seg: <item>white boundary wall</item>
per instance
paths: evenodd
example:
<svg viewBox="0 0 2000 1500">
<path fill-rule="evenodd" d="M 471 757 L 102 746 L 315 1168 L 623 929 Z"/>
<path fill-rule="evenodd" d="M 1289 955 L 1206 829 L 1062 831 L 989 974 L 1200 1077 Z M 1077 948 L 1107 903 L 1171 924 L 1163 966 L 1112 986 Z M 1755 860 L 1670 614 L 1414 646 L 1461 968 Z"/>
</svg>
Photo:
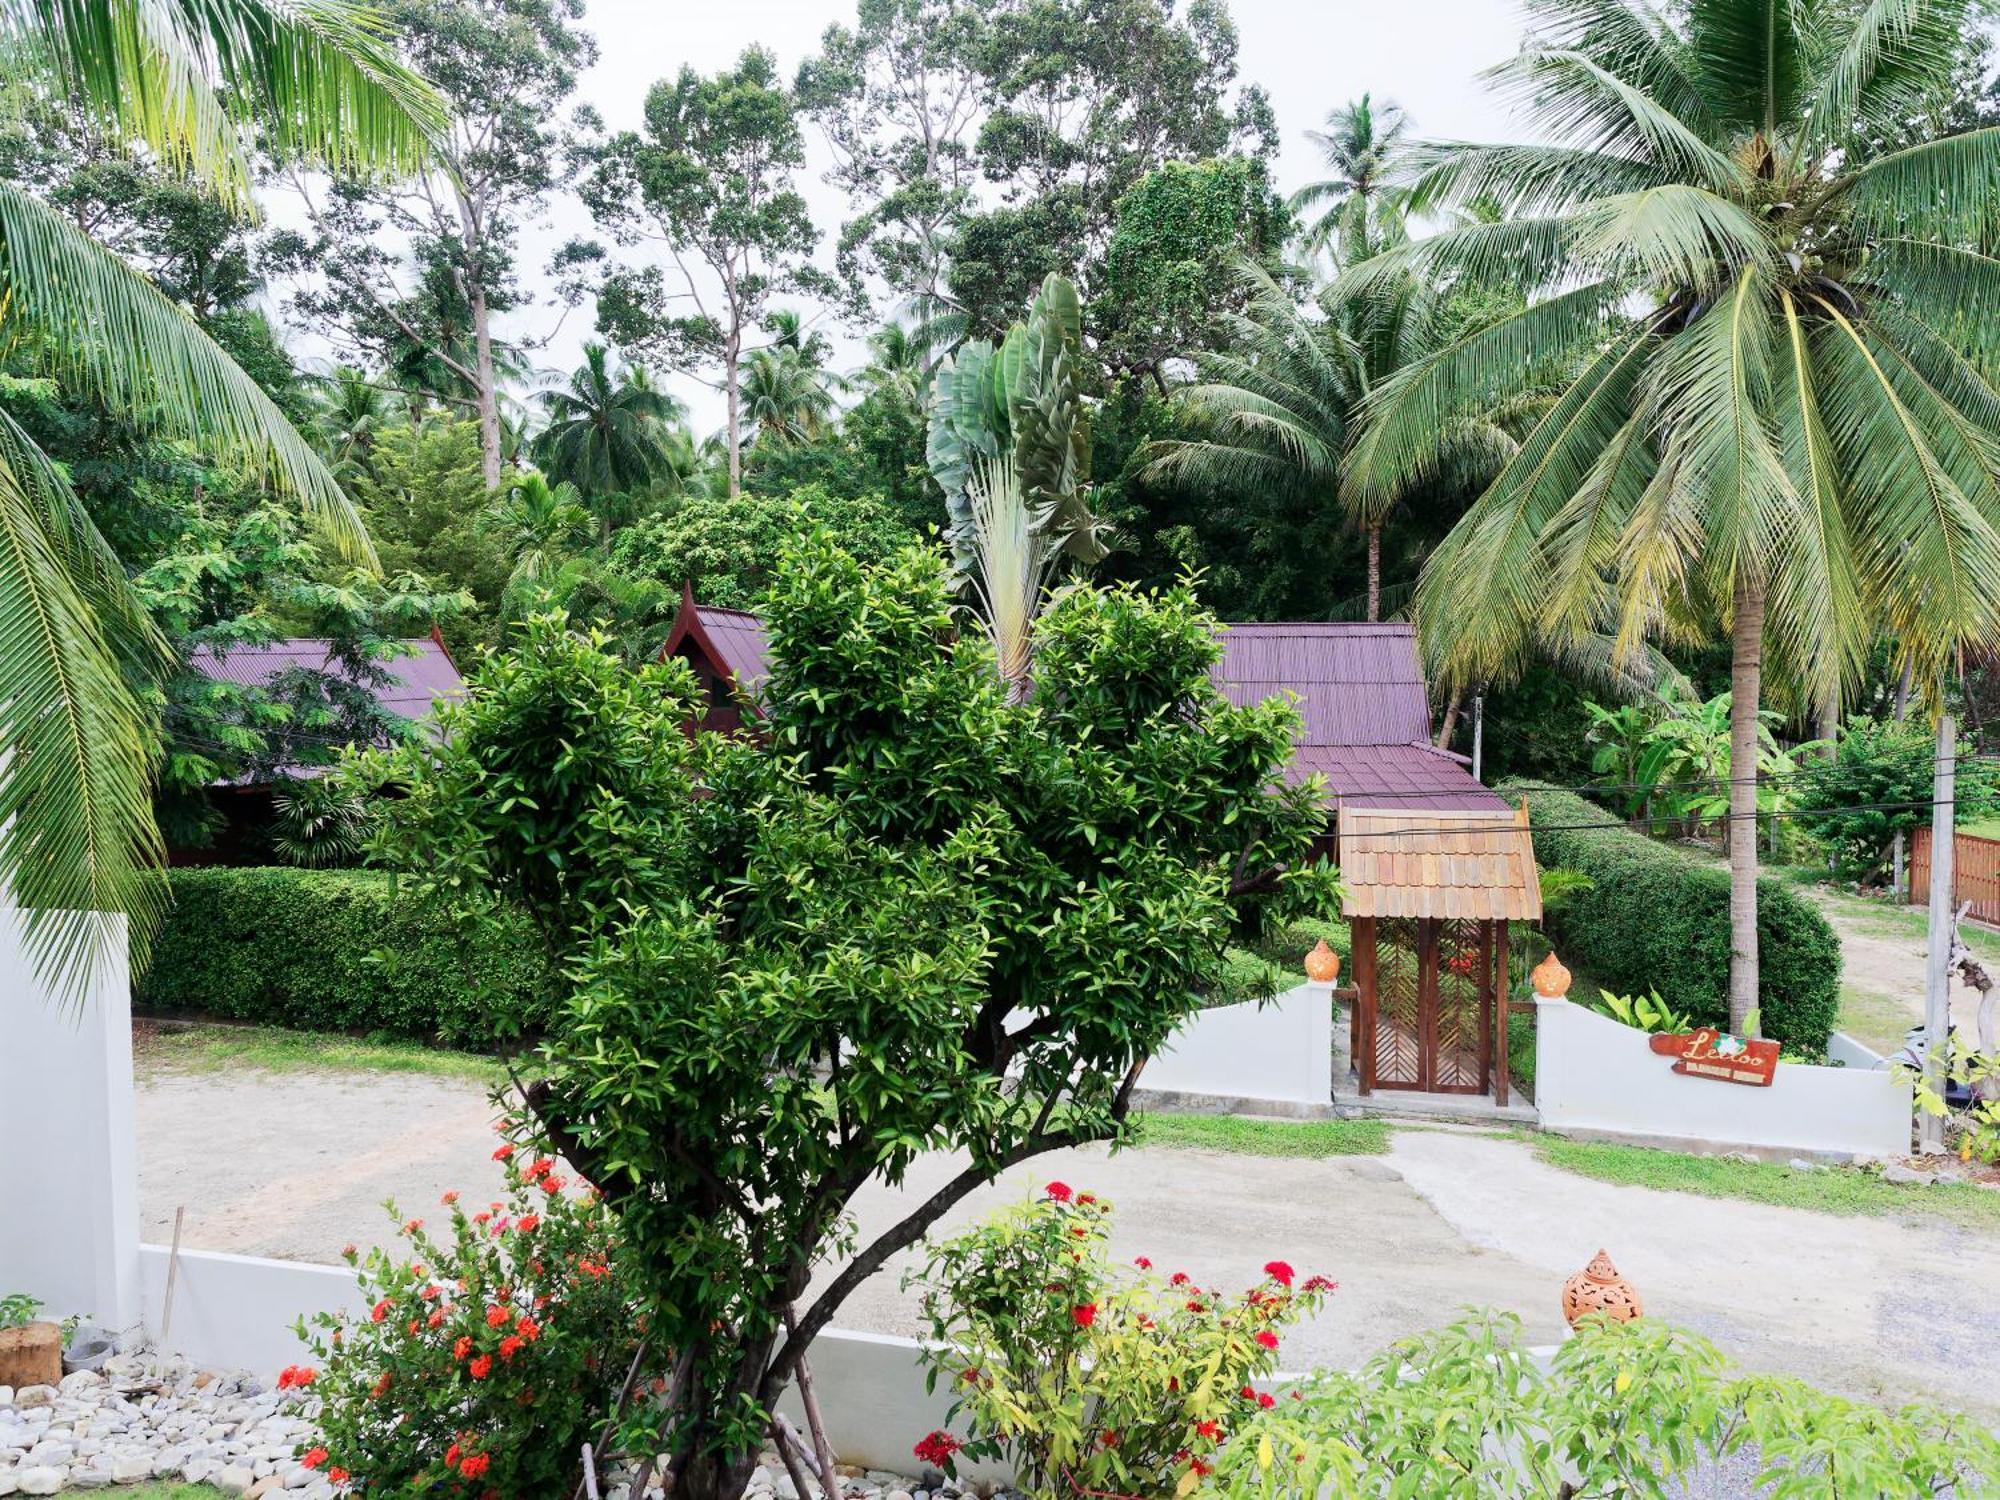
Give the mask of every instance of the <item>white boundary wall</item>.
<svg viewBox="0 0 2000 1500">
<path fill-rule="evenodd" d="M 1743 1086 L 1675 1074 L 1672 1058 L 1652 1052 L 1647 1034 L 1566 1000 L 1537 995 L 1535 1102 L 1544 1128 L 1559 1132 L 1815 1153 L 1899 1156 L 1909 1152 L 1913 1104 L 1910 1086 L 1880 1064 L 1875 1055 L 1845 1036 L 1829 1052 L 1846 1060 L 1846 1067 L 1825 1067 L 1780 1063 L 1770 1087 Z"/>
<path fill-rule="evenodd" d="M 1308 982 L 1274 998 L 1203 1010 L 1192 1017 L 1148 1063 L 1139 1082 L 1144 1090 L 1296 1104 L 1326 1105 L 1331 1102 L 1334 1028 L 1332 986 Z"/>
</svg>

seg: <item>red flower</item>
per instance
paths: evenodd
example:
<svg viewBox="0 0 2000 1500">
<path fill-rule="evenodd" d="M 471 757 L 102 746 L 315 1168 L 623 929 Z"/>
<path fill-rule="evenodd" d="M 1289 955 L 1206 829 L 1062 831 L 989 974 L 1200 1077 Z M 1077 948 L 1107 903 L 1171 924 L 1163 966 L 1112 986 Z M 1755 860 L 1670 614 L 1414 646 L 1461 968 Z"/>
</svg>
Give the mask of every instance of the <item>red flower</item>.
<svg viewBox="0 0 2000 1500">
<path fill-rule="evenodd" d="M 470 1336 L 462 1335 L 453 1344 L 453 1357 L 461 1361 L 467 1358 L 473 1346 L 473 1342 Z"/>
<path fill-rule="evenodd" d="M 351 1242 L 343 1246 L 340 1252 L 342 1258 L 351 1262 L 355 1259 L 358 1253 L 356 1246 Z"/>
<path fill-rule="evenodd" d="M 1205 1477 L 1213 1472 L 1212 1467 L 1198 1459 L 1190 1459 L 1190 1469 L 1197 1477 Z"/>
<path fill-rule="evenodd" d="M 1279 1346 L 1279 1339 L 1277 1335 L 1269 1330 L 1261 1330 L 1254 1335 L 1255 1341 L 1268 1351 L 1276 1351 Z"/>
<path fill-rule="evenodd" d="M 1246 1383 L 1241 1389 L 1239 1393 L 1241 1398 L 1247 1401 L 1255 1400 L 1257 1394 L 1252 1386 Z"/>
<path fill-rule="evenodd" d="M 1070 1227 L 1070 1234 L 1075 1237 L 1084 1237 L 1087 1232 L 1084 1226 L 1080 1225 L 1074 1225 Z"/>
<path fill-rule="evenodd" d="M 540 1330 L 538 1325 L 531 1319 L 525 1315 L 518 1318 L 516 1326 L 518 1335 L 528 1342 L 533 1342 L 538 1338 Z"/>
<path fill-rule="evenodd" d="M 1199 1314 L 1205 1312 L 1206 1308 L 1204 1304 L 1197 1300 L 1190 1300 L 1186 1305 L 1186 1310 L 1192 1313 Z"/>
<path fill-rule="evenodd" d="M 566 1183 L 566 1179 L 559 1175 L 552 1174 L 545 1177 L 540 1184 L 543 1191 L 548 1195 L 553 1196 L 561 1191 Z"/>
<path fill-rule="evenodd" d="M 322 1446 L 316 1446 L 301 1456 L 299 1461 L 304 1468 L 311 1469 L 317 1468 L 328 1459 L 328 1450 Z"/>
<path fill-rule="evenodd" d="M 280 1372 L 277 1382 L 278 1389 L 301 1388 L 311 1385 L 316 1378 L 317 1371 L 313 1367 L 289 1366 Z"/>
<path fill-rule="evenodd" d="M 532 1213 L 521 1216 L 516 1225 L 517 1232 L 524 1234 L 531 1233 L 538 1227 L 540 1220 L 538 1215 Z"/>
<path fill-rule="evenodd" d="M 378 1400 L 387 1394 L 393 1383 L 393 1377 L 391 1373 L 385 1371 L 379 1378 L 371 1390 L 371 1397 Z"/>
<path fill-rule="evenodd" d="M 981 1372 L 977 1367 L 964 1369 L 959 1378 L 962 1383 L 977 1384 L 981 1377 Z"/>
<path fill-rule="evenodd" d="M 1120 1435 L 1116 1429 L 1110 1429 L 1100 1434 L 1098 1441 L 1101 1447 L 1108 1449 L 1115 1448 L 1119 1445 Z"/>
<path fill-rule="evenodd" d="M 371 1312 L 371 1320 L 379 1324 L 385 1321 L 393 1305 L 392 1299 L 385 1297 L 376 1304 Z"/>
<path fill-rule="evenodd" d="M 553 1170 L 555 1164 L 552 1158 L 542 1157 L 531 1163 L 524 1173 L 525 1181 L 534 1182 L 546 1176 Z"/>
<path fill-rule="evenodd" d="M 1142 1255 L 1135 1258 L 1133 1264 L 1138 1268 L 1144 1270 L 1150 1270 L 1153 1264 L 1148 1257 Z"/>
<path fill-rule="evenodd" d="M 459 1195 L 458 1191 L 454 1189 L 445 1191 L 442 1195 L 440 1201 L 442 1205 L 449 1206 L 454 1204 L 458 1201 Z"/>
<path fill-rule="evenodd" d="M 426 1321 L 426 1326 L 430 1329 L 434 1330 L 441 1326 L 444 1321 L 445 1315 L 443 1309 L 439 1308 L 432 1311 Z"/>
<path fill-rule="evenodd" d="M 525 1345 L 525 1340 L 517 1335 L 511 1335 L 501 1341 L 499 1352 L 503 1360 L 511 1360 Z"/>
<path fill-rule="evenodd" d="M 1259 1392 L 1256 1397 L 1259 1406 L 1267 1410 L 1275 1406 L 1275 1397 L 1267 1392 Z"/>
<path fill-rule="evenodd" d="M 493 1361 L 491 1356 L 482 1354 L 471 1361 L 468 1367 L 468 1371 L 474 1380 L 484 1380 L 491 1373 Z"/>
<path fill-rule="evenodd" d="M 336 1485 L 345 1484 L 350 1477 L 348 1471 L 338 1466 L 328 1468 L 327 1477 L 330 1482 Z"/>
<path fill-rule="evenodd" d="M 406 1325 L 406 1331 L 409 1335 L 414 1336 L 418 1333 L 422 1325 L 422 1320 L 415 1318 L 411 1318 Z"/>
<path fill-rule="evenodd" d="M 496 1148 L 492 1155 L 493 1160 L 502 1162 L 510 1160 L 518 1149 L 511 1143 L 506 1143 Z"/>
<path fill-rule="evenodd" d="M 498 1305 L 487 1308 L 485 1318 L 488 1327 L 496 1329 L 506 1326 L 511 1320 L 512 1315 L 509 1309 Z"/>
<path fill-rule="evenodd" d="M 404 1223 L 403 1230 L 404 1234 L 413 1234 L 420 1230 L 423 1222 L 421 1218 L 412 1218 Z"/>
<path fill-rule="evenodd" d="M 1096 1196 L 1092 1193 L 1088 1192 L 1078 1194 L 1075 1201 L 1080 1205 L 1091 1205 L 1097 1202 Z"/>
<path fill-rule="evenodd" d="M 1213 1419 L 1197 1423 L 1195 1429 L 1197 1436 L 1207 1440 L 1214 1441 L 1219 1439 L 1221 1434 L 1221 1424 Z"/>
<path fill-rule="evenodd" d="M 475 1479 L 483 1475 L 490 1466 L 490 1456 L 485 1454 L 474 1454 L 463 1457 L 459 1466 L 460 1475 L 468 1479 Z"/>
<path fill-rule="evenodd" d="M 1045 1186 L 1045 1192 L 1048 1198 L 1057 1202 L 1069 1202 L 1073 1196 L 1072 1189 L 1066 1184 L 1058 1180 L 1049 1182 Z"/>
<path fill-rule="evenodd" d="M 1097 1315 L 1097 1308 L 1095 1303 L 1073 1306 L 1070 1311 L 1070 1315 L 1073 1321 L 1078 1327 L 1087 1328 L 1092 1327 Z"/>
<path fill-rule="evenodd" d="M 1288 1287 L 1292 1285 L 1294 1274 L 1293 1268 L 1287 1262 L 1275 1260 L 1264 1265 L 1265 1274 L 1282 1285 Z"/>
<path fill-rule="evenodd" d="M 1169 1284 L 1176 1287 L 1188 1285 L 1191 1279 L 1185 1272 L 1176 1272 L 1169 1278 Z"/>
<path fill-rule="evenodd" d="M 461 1449 L 459 1443 L 455 1441 L 448 1446 L 444 1458 L 444 1462 L 447 1468 L 456 1468 L 461 1454 Z"/>
<path fill-rule="evenodd" d="M 918 1459 L 929 1465 L 941 1468 L 949 1463 L 953 1455 L 964 1445 L 947 1431 L 934 1430 L 913 1446 L 913 1453 Z"/>
<path fill-rule="evenodd" d="M 1331 1292 L 1337 1290 L 1339 1284 L 1321 1275 L 1315 1275 L 1304 1284 L 1303 1291 L 1308 1292 Z"/>
</svg>

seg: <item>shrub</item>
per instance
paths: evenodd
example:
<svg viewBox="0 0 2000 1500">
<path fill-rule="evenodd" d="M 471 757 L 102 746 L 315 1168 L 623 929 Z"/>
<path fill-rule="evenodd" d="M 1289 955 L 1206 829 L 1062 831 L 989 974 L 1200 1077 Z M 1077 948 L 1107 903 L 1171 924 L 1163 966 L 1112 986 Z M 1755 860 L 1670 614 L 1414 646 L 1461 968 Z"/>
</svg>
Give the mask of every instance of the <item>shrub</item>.
<svg viewBox="0 0 2000 1500">
<path fill-rule="evenodd" d="M 172 904 L 134 997 L 139 1009 L 313 1029 L 387 1033 L 418 1039 L 479 1046 L 539 1029 L 552 988 L 542 951 L 526 921 L 500 922 L 474 945 L 462 943 L 448 918 L 406 900 L 388 877 L 376 873 L 261 867 L 177 869 L 171 872 Z"/>
<path fill-rule="evenodd" d="M 916 1446 L 917 1457 L 950 1470 L 956 1451 L 975 1458 L 1009 1457 L 1023 1486 L 1033 1494 L 1167 1496 L 1209 1472 L 1209 1460 L 1242 1421 L 1276 1399 L 1249 1384 L 1275 1367 L 1281 1329 L 1317 1308 L 1333 1285 L 1316 1276 L 1297 1286 L 1291 1266 L 1273 1260 L 1260 1283 L 1236 1297 L 1196 1286 L 1186 1275 L 1156 1276 L 1143 1256 L 1129 1269 L 1108 1264 L 1109 1203 L 1054 1181 L 1041 1199 L 1001 1213 L 935 1249 L 918 1277 L 931 1338 L 925 1347 L 929 1385 L 945 1380 L 953 1394 L 952 1417 L 967 1422 L 969 1440 L 934 1432 Z"/>
<path fill-rule="evenodd" d="M 1545 866 L 1568 866 L 1590 876 L 1594 884 L 1546 911 L 1545 926 L 1558 951 L 1610 988 L 1623 992 L 1658 992 L 1671 1006 L 1688 1011 L 1700 1022 L 1726 1026 L 1729 958 L 1728 876 L 1725 870 L 1620 827 L 1601 827 L 1608 815 L 1601 809 L 1571 794 L 1535 782 L 1503 783 L 1502 792 L 1529 804 L 1537 862 Z M 1838 939 L 1824 917 L 1801 896 L 1768 879 L 1759 884 L 1760 1010 L 1763 1034 L 1801 1053 L 1822 1053 L 1838 1012 L 1841 960 Z"/>
<path fill-rule="evenodd" d="M 1936 753 L 1935 736 L 1921 720 L 1882 721 L 1859 716 L 1845 725 L 1835 761 L 1816 763 L 1801 777 L 1798 801 L 1806 827 L 1832 848 L 1842 878 L 1878 882 L 1888 874 L 1895 837 L 1931 825 Z M 2000 799 L 2000 770 L 1973 754 L 1974 747 L 1962 736 L 1958 742 L 1953 805 L 1956 826 L 1963 827 L 1991 814 Z"/>
<path fill-rule="evenodd" d="M 1711 1343 L 1650 1318 L 1623 1325 L 1588 1320 L 1545 1367 L 1528 1349 L 1513 1314 L 1477 1313 L 1456 1324 L 1391 1345 L 1357 1372 L 1323 1372 L 1302 1388 L 1300 1399 L 1257 1412 L 1217 1457 L 1209 1492 L 1226 1500 L 1341 1500 L 1366 1496 L 1623 1496 L 1713 1492 L 1713 1464 L 1734 1454 L 1751 1461 L 1757 1495 L 1783 1500 L 1899 1495 L 1988 1495 L 2000 1480 L 2000 1442 L 1975 1421 L 1921 1405 L 1895 1411 L 1827 1394 L 1794 1380 L 1761 1376 L 1731 1378 Z"/>
<path fill-rule="evenodd" d="M 549 1496 L 567 1494 L 580 1473 L 581 1445 L 593 1441 L 617 1404 L 638 1344 L 628 1284 L 600 1198 L 559 1176 L 547 1156 L 521 1167 L 524 1151 L 509 1141 L 498 1149 L 506 1168 L 507 1198 L 471 1213 L 447 1192 L 448 1233 L 434 1234 L 413 1217 L 399 1231 L 408 1251 L 346 1252 L 371 1313 L 359 1319 L 324 1312 L 298 1329 L 320 1364 L 286 1370 L 278 1383 L 317 1399 L 320 1442 L 305 1456 L 349 1475 L 357 1493 L 381 1495 Z"/>
</svg>

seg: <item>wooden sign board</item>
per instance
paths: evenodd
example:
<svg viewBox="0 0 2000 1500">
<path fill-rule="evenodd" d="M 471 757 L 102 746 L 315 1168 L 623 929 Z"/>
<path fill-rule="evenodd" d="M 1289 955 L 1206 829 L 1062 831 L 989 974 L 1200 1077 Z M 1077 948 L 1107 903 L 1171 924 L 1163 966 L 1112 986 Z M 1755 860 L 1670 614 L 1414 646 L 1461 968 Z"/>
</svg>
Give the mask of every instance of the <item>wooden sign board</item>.
<svg viewBox="0 0 2000 1500">
<path fill-rule="evenodd" d="M 1752 1086 L 1771 1086 L 1781 1047 L 1776 1041 L 1739 1038 L 1706 1026 L 1690 1033 L 1654 1034 L 1649 1039 L 1653 1052 L 1677 1058 L 1672 1071 L 1685 1075 Z"/>
</svg>

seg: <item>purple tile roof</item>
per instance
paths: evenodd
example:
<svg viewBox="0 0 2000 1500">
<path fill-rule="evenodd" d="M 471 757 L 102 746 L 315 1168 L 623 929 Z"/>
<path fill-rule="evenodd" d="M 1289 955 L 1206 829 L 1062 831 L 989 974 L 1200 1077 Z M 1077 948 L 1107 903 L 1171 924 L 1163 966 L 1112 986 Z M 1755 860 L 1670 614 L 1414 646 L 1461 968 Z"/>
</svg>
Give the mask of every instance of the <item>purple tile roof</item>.
<svg viewBox="0 0 2000 1500">
<path fill-rule="evenodd" d="M 1470 775 L 1458 758 L 1429 745 L 1429 707 L 1412 625 L 1401 623 L 1321 622 L 1247 622 L 1225 626 L 1214 680 L 1229 701 L 1245 706 L 1290 691 L 1298 694 L 1304 723 L 1287 776 L 1294 783 L 1317 771 L 1327 778 L 1330 802 L 1373 807 L 1505 811 L 1509 805 Z M 762 621 L 750 612 L 691 605 L 697 623 L 737 685 L 754 689 L 768 673 L 768 646 Z"/>
<path fill-rule="evenodd" d="M 430 719 L 435 701 L 459 699 L 464 693 L 464 681 L 438 638 L 428 637 L 405 640 L 402 644 L 412 654 L 400 655 L 383 664 L 396 680 L 376 691 L 377 701 L 386 709 L 410 720 Z M 344 675 L 337 663 L 330 663 L 328 642 L 320 638 L 290 638 L 262 646 L 241 646 L 220 655 L 210 648 L 198 647 L 190 656 L 189 667 L 216 681 L 248 687 L 263 687 L 287 669 L 298 667 Z M 311 768 L 288 768 L 313 775 Z"/>
</svg>

